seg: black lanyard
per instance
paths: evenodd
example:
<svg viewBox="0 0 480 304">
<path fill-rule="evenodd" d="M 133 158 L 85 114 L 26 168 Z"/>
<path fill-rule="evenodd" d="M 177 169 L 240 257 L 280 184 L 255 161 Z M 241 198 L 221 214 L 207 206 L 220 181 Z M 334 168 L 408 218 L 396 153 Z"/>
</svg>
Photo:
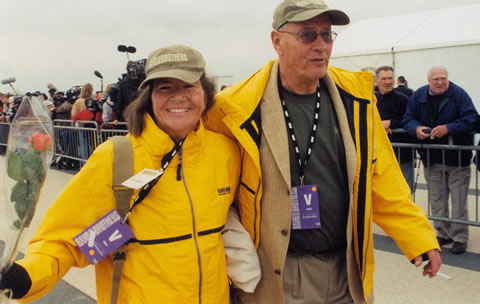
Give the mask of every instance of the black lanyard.
<svg viewBox="0 0 480 304">
<path fill-rule="evenodd" d="M 285 102 L 283 96 L 283 85 L 282 87 L 280 76 L 278 78 L 279 93 L 283 109 L 288 131 L 291 138 L 295 153 L 298 163 L 298 168 L 300 181 L 300 185 L 303 186 L 304 184 L 304 178 L 305 176 L 304 171 L 310 157 L 315 139 L 319 117 L 320 109 L 320 87 L 317 83 L 317 90 L 315 108 L 313 119 L 312 129 L 310 135 L 310 139 L 308 143 L 307 149 L 307 153 L 304 160 L 302 161 L 292 122 Z"/>
<path fill-rule="evenodd" d="M 123 221 L 125 222 L 135 206 L 142 202 L 149 193 L 155 184 L 157 183 L 176 154 L 180 151 L 185 140 L 185 138 L 180 141 L 176 143 L 172 150 L 167 153 L 162 159 L 161 163 L 161 167 L 159 170 L 160 174 L 154 179 L 142 187 L 142 188 L 135 199 L 133 204 L 128 211 Z"/>
</svg>

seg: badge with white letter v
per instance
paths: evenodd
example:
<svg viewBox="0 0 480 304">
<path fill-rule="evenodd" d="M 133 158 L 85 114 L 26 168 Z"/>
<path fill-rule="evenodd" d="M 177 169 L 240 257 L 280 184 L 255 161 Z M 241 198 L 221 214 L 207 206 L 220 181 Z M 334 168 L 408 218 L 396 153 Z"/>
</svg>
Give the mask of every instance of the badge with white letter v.
<svg viewBox="0 0 480 304">
<path fill-rule="evenodd" d="M 96 264 L 116 249 L 129 241 L 134 235 L 127 223 L 123 223 L 123 219 L 116 209 L 113 209 L 86 229 L 73 238 L 74 241 L 87 258 L 91 264 Z"/>
<path fill-rule="evenodd" d="M 318 200 L 318 189 L 317 185 L 305 185 L 301 186 L 292 187 L 291 192 L 292 220 L 292 229 L 296 230 L 305 229 L 317 229 L 321 227 L 320 218 L 320 214 Z"/>
</svg>

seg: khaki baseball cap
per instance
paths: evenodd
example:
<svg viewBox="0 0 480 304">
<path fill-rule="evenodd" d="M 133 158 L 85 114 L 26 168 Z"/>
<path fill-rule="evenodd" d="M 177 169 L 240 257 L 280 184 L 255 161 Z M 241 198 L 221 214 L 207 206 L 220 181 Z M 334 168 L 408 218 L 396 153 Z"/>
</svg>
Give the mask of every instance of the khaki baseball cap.
<svg viewBox="0 0 480 304">
<path fill-rule="evenodd" d="M 146 79 L 140 84 L 139 88 L 142 89 L 152 80 L 162 78 L 173 78 L 181 80 L 187 83 L 194 83 L 200 79 L 201 75 L 205 73 L 205 62 L 202 55 L 196 49 L 181 45 L 174 45 L 158 49 L 154 51 L 148 56 L 145 67 Z"/>
<path fill-rule="evenodd" d="M 272 25 L 275 30 L 277 30 L 282 26 L 288 22 L 299 22 L 309 20 L 321 14 L 327 14 L 330 18 L 332 25 L 345 25 L 349 24 L 350 20 L 348 16 L 343 11 L 329 8 L 325 2 L 321 0 L 283 0 L 274 12 Z"/>
</svg>

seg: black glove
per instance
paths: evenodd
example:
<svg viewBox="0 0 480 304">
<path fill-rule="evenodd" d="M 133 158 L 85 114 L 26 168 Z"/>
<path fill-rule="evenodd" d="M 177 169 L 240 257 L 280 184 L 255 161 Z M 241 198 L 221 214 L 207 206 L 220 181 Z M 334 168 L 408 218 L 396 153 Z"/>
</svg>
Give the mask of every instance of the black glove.
<svg viewBox="0 0 480 304">
<path fill-rule="evenodd" d="M 31 279 L 28 274 L 26 270 L 21 266 L 19 264 L 13 263 L 7 272 L 1 275 L 0 286 L 0 290 L 2 291 L 6 289 L 11 290 L 13 294 L 11 298 L 17 299 L 22 298 L 30 289 L 32 284 Z M 7 293 L 7 297 L 11 297 L 9 293 Z"/>
</svg>

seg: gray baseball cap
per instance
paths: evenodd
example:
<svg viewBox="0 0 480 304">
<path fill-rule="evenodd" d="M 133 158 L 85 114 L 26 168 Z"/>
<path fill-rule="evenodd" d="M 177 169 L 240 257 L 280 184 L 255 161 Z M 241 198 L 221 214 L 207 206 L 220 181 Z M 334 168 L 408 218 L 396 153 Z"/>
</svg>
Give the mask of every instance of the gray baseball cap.
<svg viewBox="0 0 480 304">
<path fill-rule="evenodd" d="M 174 45 L 158 49 L 154 51 L 148 56 L 145 67 L 146 79 L 140 84 L 139 88 L 142 89 L 152 80 L 162 78 L 173 78 L 181 80 L 187 83 L 193 83 L 199 80 L 201 76 L 205 73 L 205 62 L 202 55 L 195 49 L 182 45 Z"/>
<path fill-rule="evenodd" d="M 277 30 L 282 26 L 288 22 L 299 22 L 309 20 L 321 14 L 327 14 L 330 18 L 332 25 L 345 25 L 349 24 L 350 20 L 348 16 L 343 11 L 329 8 L 325 2 L 321 0 L 283 0 L 274 12 L 272 25 L 275 30 Z"/>
</svg>

